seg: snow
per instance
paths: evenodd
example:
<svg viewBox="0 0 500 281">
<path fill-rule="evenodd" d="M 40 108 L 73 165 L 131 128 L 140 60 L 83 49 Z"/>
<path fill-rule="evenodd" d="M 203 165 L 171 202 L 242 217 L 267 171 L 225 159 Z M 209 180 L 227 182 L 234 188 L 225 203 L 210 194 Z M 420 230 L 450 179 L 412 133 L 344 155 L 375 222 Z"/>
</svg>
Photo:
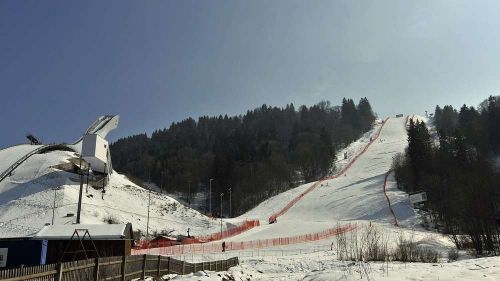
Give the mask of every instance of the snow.
<svg viewBox="0 0 500 281">
<path fill-rule="evenodd" d="M 103 239 L 114 240 L 127 239 L 127 234 L 126 232 L 127 228 L 126 224 L 80 224 L 76 225 L 48 225 L 43 227 L 38 233 L 33 236 L 34 239 L 41 240 L 53 240 L 70 239 L 76 230 L 86 229 L 89 233 L 93 239 Z M 83 236 L 85 232 L 78 231 L 79 235 Z M 87 235 L 85 239 L 90 239 Z"/>
<path fill-rule="evenodd" d="M 0 150 L 0 173 L 6 170 L 13 164 L 16 162 L 25 155 L 34 150 L 40 147 L 41 147 L 41 145 L 37 145 L 21 144 L 22 145 L 17 145 L 13 146 Z"/>
<path fill-rule="evenodd" d="M 229 239 L 226 241 L 243 241 L 282 237 L 287 237 L 321 231 L 347 222 L 366 221 L 381 223 L 388 227 L 392 226 L 393 218 L 389 210 L 387 201 L 383 193 L 383 185 L 385 174 L 391 169 L 392 159 L 398 153 L 403 152 L 407 144 L 406 130 L 404 122 L 406 118 L 390 118 L 383 127 L 380 136 L 343 176 L 333 179 L 323 181 L 319 187 L 305 196 L 286 213 L 278 218 L 278 223 L 270 225 L 266 223 L 268 216 L 284 207 L 289 201 L 309 187 L 311 183 L 303 185 L 273 197 L 265 201 L 239 218 L 257 218 L 263 221 L 262 226 L 251 230 Z M 388 194 L 397 217 L 404 226 L 411 227 L 417 226 L 418 221 L 405 193 L 396 189 L 394 178 L 391 177 L 388 183 Z M 374 129 L 339 153 L 339 159 L 346 151 L 350 159 L 342 160 L 337 163 L 337 171 L 342 168 L 364 148 L 373 134 L 383 124 L 379 122 Z"/>
<path fill-rule="evenodd" d="M 411 206 L 407 194 L 397 189 L 393 172 L 388 176 L 387 193 L 401 228 L 396 227 L 383 192 L 384 175 L 391 169 L 392 160 L 395 155 L 403 152 L 407 144 L 405 118 L 389 118 L 381 131 L 380 136 L 341 177 L 324 181 L 314 190 L 306 195 L 299 201 L 274 224 L 267 224 L 268 217 L 279 210 L 314 183 L 304 184 L 268 199 L 240 217 L 224 220 L 224 228 L 247 219 L 261 219 L 261 226 L 225 240 L 238 242 L 293 236 L 312 233 L 349 223 L 357 225 L 359 229 L 369 224 L 379 228 L 392 248 L 400 236 L 411 236 L 419 247 L 427 247 L 439 252 L 442 258 L 438 263 L 362 262 L 347 262 L 338 260 L 335 251 L 331 247 L 335 237 L 317 241 L 267 248 L 207 254 L 192 254 L 173 257 L 178 259 L 194 262 L 226 259 L 238 255 L 241 264 L 225 272 L 200 272 L 183 276 L 165 276 L 165 280 L 255 280 L 478 280 L 500 280 L 499 257 L 476 258 L 466 257 L 464 253 L 459 261 L 448 263 L 446 259 L 447 252 L 455 246 L 445 235 L 423 229 L 420 225 L 420 219 Z M 76 175 L 52 168 L 76 155 L 70 152 L 55 151 L 41 155 L 34 155 L 16 169 L 13 175 L 0 183 L 0 237 L 24 236 L 36 233 L 46 223 L 51 221 L 54 198 L 56 193 L 55 225 L 65 225 L 74 223 L 74 217 L 67 217 L 67 213 L 76 213 L 79 185 L 74 179 Z M 212 220 L 172 198 L 158 192 L 150 192 L 132 183 L 124 176 L 113 172 L 103 200 L 100 191 L 90 187 L 83 197 L 82 224 L 104 224 L 106 219 L 122 223 L 131 222 L 134 229 L 146 230 L 148 200 L 151 195 L 150 231 L 172 231 L 172 235 L 186 233 L 188 227 L 195 236 L 218 232 L 220 228 L 219 221 Z M 335 171 L 341 170 L 364 149 L 370 138 L 382 124 L 379 119 L 374 129 L 338 153 Z M 27 151 L 28 147 L 21 146 L 0 150 L 0 159 L 14 159 Z M 412 116 L 419 120 L 428 121 L 424 117 Z M 348 159 L 343 159 L 344 153 L 348 154 Z M 59 187 L 56 192 L 51 187 Z"/>
<path fill-rule="evenodd" d="M 334 238 L 305 243 L 261 249 L 248 249 L 241 251 L 198 255 L 194 254 L 176 257 L 196 262 L 220 259 L 236 256 L 240 257 L 240 265 L 230 269 L 227 273 L 237 280 L 318 280 L 476 280 L 480 278 L 486 280 L 498 280 L 500 273 L 497 268 L 498 258 L 473 259 L 447 263 L 445 258 L 449 250 L 455 247 L 446 236 L 423 229 L 420 225 L 419 218 L 410 204 L 407 194 L 397 189 L 393 173 L 388 176 L 387 193 L 401 227 L 393 226 L 393 219 L 383 192 L 384 175 L 391 169 L 392 159 L 398 153 L 404 152 L 407 142 L 406 130 L 404 122 L 406 118 L 390 118 L 384 126 L 379 137 L 351 167 L 344 176 L 323 182 L 318 188 L 305 196 L 274 224 L 266 224 L 225 240 L 228 241 L 245 241 L 283 237 L 287 237 L 319 231 L 345 223 L 353 223 L 359 226 L 373 225 L 379 228 L 388 240 L 390 246 L 393 248 L 400 236 L 412 237 L 419 247 L 428 247 L 438 252 L 442 258 L 438 264 L 387 262 L 383 263 L 379 262 L 359 263 L 338 261 L 334 252 L 330 250 Z M 275 196 L 262 203 L 240 218 L 258 218 L 265 222 L 268 216 L 286 205 L 289 201 L 309 187 L 309 183 Z M 346 148 L 351 159 L 368 143 L 371 132 Z M 210 277 L 195 279 L 189 276 L 179 277 L 175 280 L 222 280 L 220 276 L 208 274 Z M 339 166 L 346 165 L 349 161 L 341 160 Z M 478 261 L 479 266 L 474 265 L 474 261 Z"/>
<path fill-rule="evenodd" d="M 29 236 L 37 232 L 47 223 L 51 223 L 54 199 L 56 195 L 55 224 L 71 224 L 75 222 L 75 217 L 66 215 L 71 214 L 76 215 L 79 190 L 79 176 L 75 174 L 53 168 L 53 166 L 67 162 L 69 158 L 76 157 L 75 153 L 63 151 L 55 151 L 47 153 L 34 155 L 19 166 L 13 175 L 0 182 L 0 238 L 6 237 Z M 81 221 L 84 224 L 103 224 L 110 220 L 115 223 L 132 223 L 133 230 L 140 230 L 146 234 L 149 191 L 130 182 L 126 177 L 114 172 L 111 176 L 103 200 L 101 191 L 93 188 L 84 186 Z M 213 233 L 220 231 L 220 224 L 208 223 L 210 219 L 197 211 L 185 206 L 168 196 L 157 192 L 151 192 L 150 221 L 149 226 L 150 234 L 163 231 L 172 233 L 172 235 L 187 234 L 187 228 L 191 229 L 190 233 L 195 236 Z M 232 225 L 224 221 L 224 229 Z"/>
</svg>

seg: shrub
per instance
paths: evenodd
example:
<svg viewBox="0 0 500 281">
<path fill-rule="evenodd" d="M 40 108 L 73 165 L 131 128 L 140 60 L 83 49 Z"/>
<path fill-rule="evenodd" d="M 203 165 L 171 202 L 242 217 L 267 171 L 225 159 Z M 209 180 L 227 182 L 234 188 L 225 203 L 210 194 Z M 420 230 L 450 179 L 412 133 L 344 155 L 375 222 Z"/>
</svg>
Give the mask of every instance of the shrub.
<svg viewBox="0 0 500 281">
<path fill-rule="evenodd" d="M 104 216 L 103 221 L 109 224 L 119 224 L 120 222 L 117 218 L 111 215 L 109 215 L 105 217 Z"/>
<path fill-rule="evenodd" d="M 458 260 L 459 254 L 457 250 L 455 249 L 450 249 L 448 252 L 448 261 L 451 262 Z"/>
</svg>

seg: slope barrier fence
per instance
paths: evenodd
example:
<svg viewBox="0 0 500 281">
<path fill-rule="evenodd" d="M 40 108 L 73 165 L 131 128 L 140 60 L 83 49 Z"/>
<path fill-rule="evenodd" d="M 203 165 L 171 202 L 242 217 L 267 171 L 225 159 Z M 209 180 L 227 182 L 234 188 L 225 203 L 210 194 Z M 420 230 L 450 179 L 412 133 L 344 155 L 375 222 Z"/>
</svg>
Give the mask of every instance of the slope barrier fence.
<svg viewBox="0 0 500 281">
<path fill-rule="evenodd" d="M 176 246 L 167 247 L 144 249 L 132 249 L 132 255 L 149 254 L 169 256 L 189 254 L 200 254 L 219 253 L 225 251 L 233 251 L 251 249 L 268 248 L 268 247 L 288 245 L 316 241 L 329 238 L 345 232 L 351 231 L 357 227 L 357 225 L 347 224 L 346 225 L 328 229 L 320 232 L 288 237 L 283 237 L 250 241 L 234 242 L 224 242 L 225 249 L 221 243 L 193 244 L 178 245 Z"/>
<path fill-rule="evenodd" d="M 397 218 L 393 209 L 392 206 L 390 199 L 387 194 L 386 190 L 387 182 L 388 177 L 393 170 L 389 170 L 385 175 L 384 184 L 383 188 L 384 194 L 387 200 L 389 209 L 394 219 L 394 225 L 399 227 L 399 224 Z"/>
<path fill-rule="evenodd" d="M 284 214 L 293 206 L 299 201 L 306 195 L 315 189 L 324 181 L 334 179 L 342 175 L 357 161 L 360 156 L 364 154 L 372 143 L 379 138 L 382 129 L 387 122 L 388 118 L 386 118 L 380 127 L 372 137 L 370 141 L 366 145 L 361 152 L 356 155 L 341 171 L 336 174 L 332 176 L 327 176 L 322 178 L 315 182 L 306 190 L 300 194 L 291 201 L 282 209 L 276 213 L 275 213 L 269 217 L 269 223 L 273 223 L 277 221 L 277 217 L 278 217 Z"/>
<path fill-rule="evenodd" d="M 260 225 L 260 220 L 245 220 L 243 223 L 235 227 L 226 230 L 222 232 L 219 232 L 204 236 L 198 236 L 191 239 L 186 239 L 179 243 L 184 244 L 197 244 L 219 240 L 225 239 L 239 234 Z M 174 244 L 170 241 L 159 240 L 161 241 L 155 241 L 145 242 L 134 247 L 134 249 L 144 249 L 164 247 L 172 247 L 177 246 L 178 242 Z"/>
<path fill-rule="evenodd" d="M 394 211 L 392 207 L 392 204 L 389 197 L 388 197 L 386 189 L 387 187 L 387 183 L 388 177 L 393 170 L 391 168 L 385 175 L 383 189 L 384 194 L 387 200 L 389 209 L 394 219 L 394 225 L 398 227 L 399 227 L 399 224 L 396 216 Z M 409 127 L 410 115 L 407 115 L 405 119 L 404 124 L 405 128 Z"/>
</svg>

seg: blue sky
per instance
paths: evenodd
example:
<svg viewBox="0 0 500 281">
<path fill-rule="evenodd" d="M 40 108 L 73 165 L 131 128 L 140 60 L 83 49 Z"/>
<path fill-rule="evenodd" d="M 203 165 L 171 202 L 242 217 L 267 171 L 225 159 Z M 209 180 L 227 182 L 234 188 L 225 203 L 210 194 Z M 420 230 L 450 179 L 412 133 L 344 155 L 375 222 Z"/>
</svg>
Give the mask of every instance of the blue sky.
<svg viewBox="0 0 500 281">
<path fill-rule="evenodd" d="M 3 128 L 0 132 L 0 147 L 25 142 L 25 133 L 33 133 L 47 142 L 68 142 L 77 139 L 96 117 L 103 114 L 120 114 L 121 126 L 110 135 L 111 139 L 143 132 L 151 133 L 154 129 L 168 127 L 171 122 L 202 115 L 239 114 L 263 104 L 282 106 L 288 103 L 311 105 L 323 99 L 338 104 L 344 96 L 356 99 L 366 96 L 379 116 L 407 113 L 423 114 L 424 110 L 432 110 L 436 104 L 477 104 L 489 95 L 500 94 L 500 2 L 492 1 L 240 1 L 18 1 L 2 0 L 0 4 L 0 114 Z"/>
</svg>

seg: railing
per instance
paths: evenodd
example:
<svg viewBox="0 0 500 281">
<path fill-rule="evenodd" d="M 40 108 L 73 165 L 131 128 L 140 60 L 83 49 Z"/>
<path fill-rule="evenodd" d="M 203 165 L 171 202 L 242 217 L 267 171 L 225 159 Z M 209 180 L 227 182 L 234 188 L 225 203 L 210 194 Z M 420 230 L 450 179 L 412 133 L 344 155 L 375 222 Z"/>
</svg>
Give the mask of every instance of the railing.
<svg viewBox="0 0 500 281">
<path fill-rule="evenodd" d="M 0 270 L 0 280 L 9 281 L 22 281 L 26 280 L 37 281 L 88 281 L 131 280 L 139 278 L 145 281 L 145 277 L 154 277 L 158 279 L 167 274 L 188 274 L 203 270 L 220 271 L 226 271 L 231 267 L 239 264 L 238 258 L 234 257 L 229 259 L 209 262 L 191 263 L 174 259 L 169 257 L 145 255 L 137 256 L 123 256 L 99 258 L 54 264 Z"/>
<path fill-rule="evenodd" d="M 312 191 L 324 181 L 336 178 L 340 176 L 346 172 L 358 159 L 362 155 L 366 152 L 368 148 L 380 135 L 382 129 L 387 122 L 388 118 L 386 118 L 380 127 L 374 135 L 373 135 L 368 143 L 361 152 L 356 155 L 341 171 L 336 174 L 332 176 L 327 176 L 322 178 L 315 182 L 305 191 L 300 194 L 291 201 L 282 209 L 276 213 L 275 213 L 269 217 L 269 223 L 273 223 L 277 221 L 277 217 L 278 217 L 284 214 L 293 206 L 306 195 Z"/>
</svg>

